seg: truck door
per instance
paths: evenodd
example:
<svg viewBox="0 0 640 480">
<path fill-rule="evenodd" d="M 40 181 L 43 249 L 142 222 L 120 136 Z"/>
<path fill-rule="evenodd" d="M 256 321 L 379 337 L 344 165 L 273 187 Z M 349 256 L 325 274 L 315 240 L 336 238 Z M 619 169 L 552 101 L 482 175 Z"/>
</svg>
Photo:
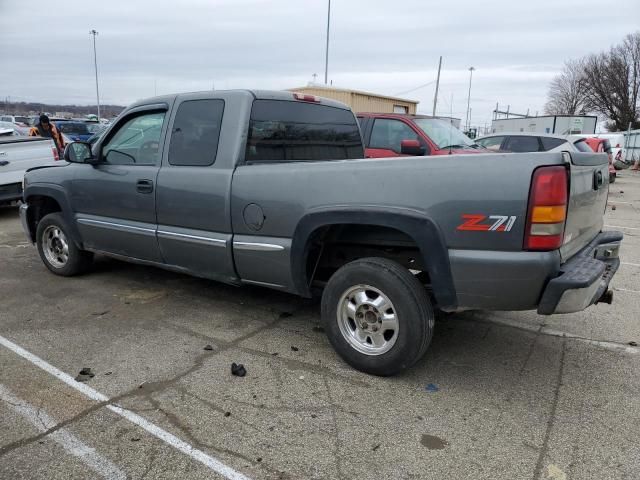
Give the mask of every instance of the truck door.
<svg viewBox="0 0 640 480">
<path fill-rule="evenodd" d="M 219 139 L 225 132 L 223 125 L 223 113 L 226 101 L 222 98 L 198 98 L 196 93 L 177 99 L 170 123 L 170 130 L 158 179 L 157 197 L 158 241 L 163 259 L 167 264 L 185 269 L 195 275 L 228 282 L 235 280 L 231 245 L 232 235 L 229 204 L 231 182 L 233 171 L 233 153 L 219 148 Z M 225 133 L 234 139 L 237 134 L 231 122 L 238 119 L 232 119 Z"/>
<path fill-rule="evenodd" d="M 97 250 L 155 262 L 161 261 L 156 236 L 156 216 L 155 183 L 160 163 L 162 140 L 166 133 L 165 117 L 168 105 L 163 104 L 137 108 L 118 121 L 98 147 L 97 155 L 102 160 L 97 165 L 81 164 L 71 164 L 75 171 L 72 183 L 72 203 L 78 225 L 85 247 Z"/>
</svg>

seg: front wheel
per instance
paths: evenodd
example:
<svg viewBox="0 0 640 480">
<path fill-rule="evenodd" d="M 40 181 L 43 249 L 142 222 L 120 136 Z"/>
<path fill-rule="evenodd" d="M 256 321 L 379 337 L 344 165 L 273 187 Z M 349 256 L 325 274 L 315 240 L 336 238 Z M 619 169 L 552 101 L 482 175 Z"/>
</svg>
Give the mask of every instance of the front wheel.
<svg viewBox="0 0 640 480">
<path fill-rule="evenodd" d="M 414 275 L 398 263 L 384 258 L 373 257 L 356 260 L 345 265 L 335 272 L 328 282 L 322 296 L 322 316 L 330 342 L 340 356 L 353 367 L 366 373 L 383 376 L 393 375 L 411 366 L 423 356 L 431 340 L 434 324 L 434 312 L 425 289 Z"/>
<path fill-rule="evenodd" d="M 69 235 L 69 230 L 67 225 L 60 213 L 52 213 L 43 217 L 39 222 L 37 227 L 36 238 L 37 246 L 39 254 L 43 262 L 48 269 L 55 274 L 63 276 L 73 276 L 84 272 L 88 269 L 92 262 L 93 254 L 79 249 L 72 240 Z"/>
</svg>

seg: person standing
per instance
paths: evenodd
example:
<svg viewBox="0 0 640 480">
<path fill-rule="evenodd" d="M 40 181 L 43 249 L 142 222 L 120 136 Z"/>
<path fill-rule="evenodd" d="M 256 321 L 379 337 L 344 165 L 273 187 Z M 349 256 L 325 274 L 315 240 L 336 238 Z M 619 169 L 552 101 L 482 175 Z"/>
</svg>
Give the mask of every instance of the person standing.
<svg viewBox="0 0 640 480">
<path fill-rule="evenodd" d="M 65 144 L 62 135 L 50 121 L 47 115 L 42 114 L 39 118 L 39 122 L 29 130 L 29 136 L 36 136 L 52 138 L 58 151 L 59 156 L 62 157 L 64 153 Z"/>
</svg>

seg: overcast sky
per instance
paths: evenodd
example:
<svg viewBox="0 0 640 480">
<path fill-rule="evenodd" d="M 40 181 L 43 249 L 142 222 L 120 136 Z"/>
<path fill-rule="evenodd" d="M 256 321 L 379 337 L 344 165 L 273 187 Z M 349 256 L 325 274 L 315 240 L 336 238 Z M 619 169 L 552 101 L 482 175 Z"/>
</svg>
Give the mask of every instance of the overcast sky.
<svg viewBox="0 0 640 480">
<path fill-rule="evenodd" d="M 97 44 L 101 102 L 123 104 L 157 94 L 212 89 L 248 88 L 281 89 L 307 85 L 315 72 L 323 82 L 327 0 L 197 0 L 165 2 L 150 0 L 70 1 L 0 0 L 0 101 L 9 95 L 12 100 L 83 104 L 95 103 L 93 52 L 89 29 L 98 29 Z M 475 66 L 471 96 L 472 124 L 489 123 L 496 101 L 515 112 L 542 111 L 549 80 L 561 69 L 564 60 L 609 48 L 626 34 L 640 29 L 640 0 L 629 0 L 615 7 L 598 0 L 332 0 L 329 76 L 335 86 L 393 95 L 435 80 L 439 54 L 444 57 L 438 113 L 465 118 L 469 77 L 468 66 Z M 419 111 L 431 113 L 434 84 L 403 95 L 420 101 Z"/>
</svg>

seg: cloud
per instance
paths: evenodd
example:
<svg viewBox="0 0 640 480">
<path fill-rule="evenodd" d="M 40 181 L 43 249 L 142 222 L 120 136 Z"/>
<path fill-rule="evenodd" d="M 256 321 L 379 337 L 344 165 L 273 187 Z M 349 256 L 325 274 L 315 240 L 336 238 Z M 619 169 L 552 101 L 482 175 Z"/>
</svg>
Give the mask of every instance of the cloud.
<svg viewBox="0 0 640 480">
<path fill-rule="evenodd" d="M 308 83 L 314 73 L 323 78 L 327 1 L 321 0 L 194 0 L 166 3 L 147 0 L 102 2 L 70 1 L 52 3 L 39 0 L 0 0 L 0 98 L 91 104 L 95 97 L 92 44 L 89 29 L 99 30 L 97 41 L 102 102 L 125 104 L 143 97 L 166 93 L 218 88 L 288 88 Z M 621 9 L 604 8 L 599 0 L 522 2 L 512 0 L 437 2 L 418 0 L 333 0 L 329 71 L 335 85 L 387 94 L 406 91 L 435 79 L 439 54 L 444 57 L 439 109 L 465 117 L 470 64 L 475 67 L 471 102 L 473 123 L 489 122 L 496 102 L 511 106 L 512 111 L 542 110 L 548 82 L 567 59 L 606 49 L 638 26 L 634 19 L 640 18 L 640 3 L 632 2 Z M 430 113 L 434 86 L 428 86 L 406 95 L 421 101 L 421 110 Z"/>
</svg>

